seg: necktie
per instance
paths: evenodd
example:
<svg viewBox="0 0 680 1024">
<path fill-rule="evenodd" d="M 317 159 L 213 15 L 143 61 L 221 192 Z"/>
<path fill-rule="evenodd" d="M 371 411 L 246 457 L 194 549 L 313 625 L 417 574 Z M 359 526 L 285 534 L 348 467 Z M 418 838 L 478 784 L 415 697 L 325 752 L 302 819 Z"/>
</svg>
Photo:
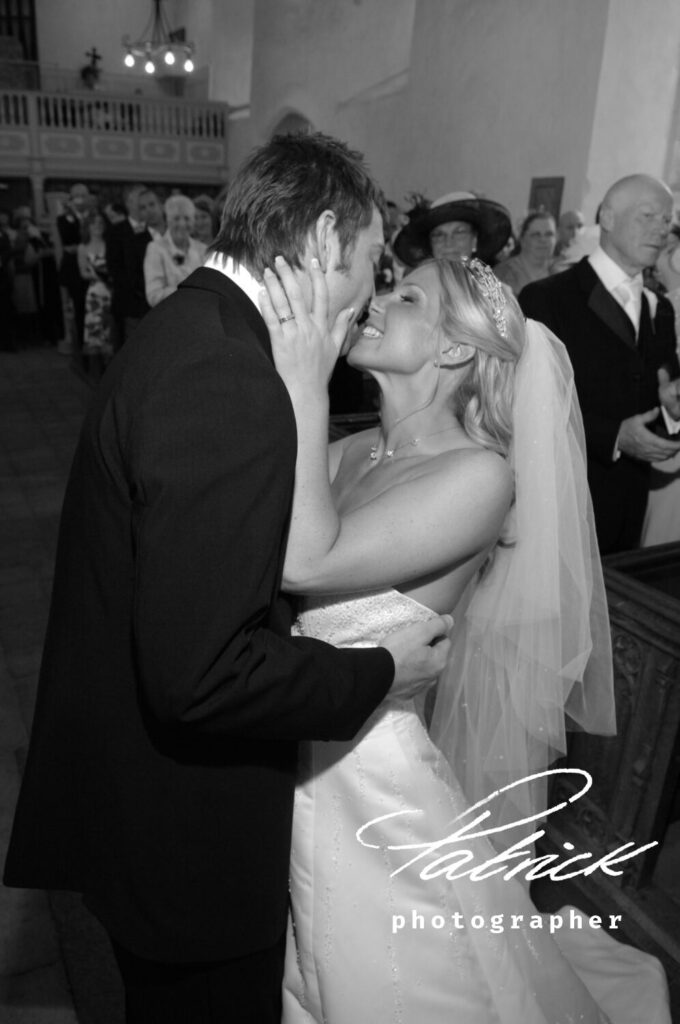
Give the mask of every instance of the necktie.
<svg viewBox="0 0 680 1024">
<path fill-rule="evenodd" d="M 639 329 L 643 285 L 641 277 L 629 278 L 617 285 L 614 291 L 615 295 L 632 322 L 637 336 Z"/>
</svg>

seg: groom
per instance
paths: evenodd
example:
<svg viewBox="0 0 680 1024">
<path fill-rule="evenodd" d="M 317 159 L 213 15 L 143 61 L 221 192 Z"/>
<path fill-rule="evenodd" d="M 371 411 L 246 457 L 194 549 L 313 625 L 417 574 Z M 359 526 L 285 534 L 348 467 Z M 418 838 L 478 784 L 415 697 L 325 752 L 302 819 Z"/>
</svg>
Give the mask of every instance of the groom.
<svg viewBox="0 0 680 1024">
<path fill-rule="evenodd" d="M 381 195 L 358 156 L 332 138 L 319 135 L 277 137 L 250 157 L 232 185 L 214 255 L 171 297 L 151 312 L 115 360 L 96 394 L 82 430 L 64 501 L 49 621 L 31 744 L 6 867 L 7 885 L 79 890 L 110 935 L 126 989 L 127 1020 L 134 1024 L 279 1022 L 290 832 L 298 739 L 350 739 L 388 691 L 407 696 L 444 667 L 448 641 L 430 646 L 451 624 L 441 617 L 389 637 L 382 649 L 338 650 L 311 638 L 290 638 L 291 610 L 279 593 L 296 458 L 296 429 L 288 394 L 272 363 L 268 334 L 257 305 L 262 270 L 282 254 L 308 288 L 307 268 L 318 258 L 328 287 L 330 323 L 342 308 L 360 310 L 372 293 L 373 272 L 382 251 Z"/>
</svg>

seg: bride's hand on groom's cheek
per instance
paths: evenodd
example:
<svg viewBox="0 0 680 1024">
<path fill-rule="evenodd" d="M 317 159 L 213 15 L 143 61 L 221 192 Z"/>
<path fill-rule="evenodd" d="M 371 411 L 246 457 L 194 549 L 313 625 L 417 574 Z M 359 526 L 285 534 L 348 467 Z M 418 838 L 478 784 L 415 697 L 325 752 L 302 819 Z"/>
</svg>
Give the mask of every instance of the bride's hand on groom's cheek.
<svg viewBox="0 0 680 1024">
<path fill-rule="evenodd" d="M 341 310 L 330 328 L 328 321 L 328 293 L 325 277 L 316 259 L 312 259 L 309 274 L 294 271 L 282 257 L 277 257 L 274 270 L 266 268 L 263 280 L 264 286 L 259 295 L 261 312 L 269 331 L 275 364 L 288 388 L 313 389 L 326 388 L 353 315 L 353 309 Z"/>
</svg>

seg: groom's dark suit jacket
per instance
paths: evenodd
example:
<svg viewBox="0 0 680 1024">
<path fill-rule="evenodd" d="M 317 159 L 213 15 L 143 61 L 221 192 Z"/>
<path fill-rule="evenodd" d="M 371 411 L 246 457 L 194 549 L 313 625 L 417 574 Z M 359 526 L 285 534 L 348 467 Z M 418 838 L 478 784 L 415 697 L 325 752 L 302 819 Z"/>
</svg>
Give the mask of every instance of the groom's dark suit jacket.
<svg viewBox="0 0 680 1024">
<path fill-rule="evenodd" d="M 639 332 L 637 341 L 632 323 L 620 305 L 608 292 L 585 257 L 568 271 L 528 285 L 522 290 L 519 301 L 525 315 L 543 323 L 553 331 L 565 345 L 573 365 L 577 392 L 583 416 L 587 447 L 589 484 L 593 502 L 599 544 L 602 555 L 638 546 L 648 496 L 650 464 L 624 455 L 613 461 L 616 439 L 622 421 L 636 414 L 648 411 L 658 405 L 657 369 L 666 366 L 674 377 L 678 374 L 673 311 L 669 302 L 660 297 L 653 322 L 646 297 L 643 301 Z"/>
<path fill-rule="evenodd" d="M 83 428 L 65 496 L 50 613 L 31 744 L 6 867 L 7 885 L 78 890 L 118 942 L 143 958 L 184 962 L 237 956 L 274 944 L 285 928 L 289 847 L 297 739 L 350 738 L 387 691 L 393 677 L 393 660 L 386 650 L 340 651 L 311 638 L 289 638 L 290 608 L 279 592 L 296 457 L 295 421 L 286 390 L 273 367 L 266 326 L 247 296 L 216 270 L 201 269 L 146 318 L 101 382 Z"/>
</svg>

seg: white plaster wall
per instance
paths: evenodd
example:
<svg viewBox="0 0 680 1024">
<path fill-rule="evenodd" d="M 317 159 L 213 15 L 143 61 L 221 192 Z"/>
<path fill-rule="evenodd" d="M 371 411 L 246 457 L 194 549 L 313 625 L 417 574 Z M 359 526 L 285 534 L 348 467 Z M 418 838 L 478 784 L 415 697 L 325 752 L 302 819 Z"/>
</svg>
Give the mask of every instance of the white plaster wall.
<svg viewBox="0 0 680 1024">
<path fill-rule="evenodd" d="M 595 111 L 593 134 L 584 186 L 584 212 L 593 214 L 608 186 L 622 176 L 640 171 L 664 178 L 672 161 L 670 151 L 680 126 L 675 123 L 680 55 L 680 2 L 672 0 L 610 0 L 610 9 Z M 680 181 L 673 180 L 671 184 L 680 185 Z"/>
<path fill-rule="evenodd" d="M 297 109 L 317 127 L 335 133 L 362 150 L 387 193 L 400 203 L 407 192 L 418 189 L 433 197 L 456 188 L 474 188 L 506 204 L 517 218 L 527 209 L 531 177 L 565 176 L 564 208 L 581 201 L 591 136 L 609 0 L 389 0 L 256 0 L 252 84 L 252 142 L 263 141 L 284 112 Z"/>
<path fill-rule="evenodd" d="M 188 37 L 196 44 L 199 66 L 208 66 L 210 70 L 210 99 L 228 103 L 232 106 L 240 107 L 250 102 L 254 15 L 255 0 L 175 0 L 175 22 L 186 27 Z"/>
<path fill-rule="evenodd" d="M 396 154 L 403 186 L 423 190 L 432 198 L 451 190 L 473 188 L 507 205 L 516 221 L 527 209 L 531 177 L 564 176 L 563 210 L 579 203 L 587 160 L 609 0 L 453 0 L 419 0 L 411 64 L 410 85 L 403 114 L 407 130 Z"/>
<path fill-rule="evenodd" d="M 332 131 L 343 111 L 356 97 L 394 79 L 408 67 L 415 0 L 256 0 L 251 109 L 256 141 L 264 141 L 281 117 L 292 110 L 301 113 L 318 129 Z"/>
<path fill-rule="evenodd" d="M 64 68 L 78 68 L 87 63 L 85 54 L 94 44 L 103 57 L 101 67 L 108 73 L 123 72 L 121 40 L 126 33 L 134 37 L 141 33 L 150 14 L 150 4 L 136 0 L 95 0 L 36 0 L 36 18 L 40 60 L 44 63 L 56 64 Z"/>
</svg>

